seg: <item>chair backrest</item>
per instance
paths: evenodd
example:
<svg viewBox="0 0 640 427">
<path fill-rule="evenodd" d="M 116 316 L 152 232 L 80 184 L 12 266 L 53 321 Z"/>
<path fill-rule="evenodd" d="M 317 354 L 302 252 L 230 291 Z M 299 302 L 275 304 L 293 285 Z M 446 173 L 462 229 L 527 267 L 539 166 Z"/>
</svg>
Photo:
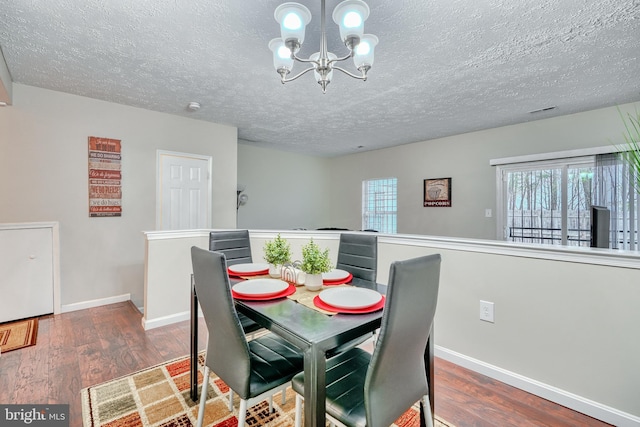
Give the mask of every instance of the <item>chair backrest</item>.
<svg viewBox="0 0 640 427">
<path fill-rule="evenodd" d="M 224 254 L 203 249 L 193 246 L 191 250 L 191 254 L 195 286 L 208 331 L 208 340 L 205 364 L 230 387 L 241 396 L 248 394 L 250 374 L 250 360 L 249 349 L 241 323 L 238 318 L 231 292 Z"/>
<path fill-rule="evenodd" d="M 351 272 L 354 277 L 370 281 L 375 282 L 377 277 L 377 235 L 369 234 L 341 233 L 336 268 Z"/>
<path fill-rule="evenodd" d="M 365 379 L 365 408 L 368 427 L 389 426 L 410 407 L 428 393 L 428 387 L 433 385 L 427 384 L 424 355 L 435 313 L 438 295 L 441 257 L 437 254 L 392 263 L 380 332 Z"/>
<path fill-rule="evenodd" d="M 242 263 L 252 263 L 252 258 L 249 234 L 248 230 L 230 230 L 226 231 L 214 231 L 210 232 L 209 249 L 213 251 L 224 253 L 228 265 L 232 265 Z"/>
</svg>

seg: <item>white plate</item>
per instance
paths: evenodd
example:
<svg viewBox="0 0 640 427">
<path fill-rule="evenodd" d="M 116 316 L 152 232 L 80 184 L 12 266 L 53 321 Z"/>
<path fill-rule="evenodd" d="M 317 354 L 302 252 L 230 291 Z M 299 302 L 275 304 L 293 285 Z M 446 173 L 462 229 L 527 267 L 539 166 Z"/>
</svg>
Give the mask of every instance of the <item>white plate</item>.
<svg viewBox="0 0 640 427">
<path fill-rule="evenodd" d="M 277 279 L 252 279 L 237 284 L 232 287 L 233 291 L 242 296 L 256 296 L 265 297 L 275 295 L 280 293 L 287 289 L 289 285 L 287 282 Z"/>
<path fill-rule="evenodd" d="M 380 302 L 383 296 L 378 292 L 370 289 L 353 287 L 330 288 L 319 293 L 319 297 L 324 303 L 337 308 L 348 309 L 362 309 L 370 307 Z"/>
<path fill-rule="evenodd" d="M 260 272 L 264 271 L 269 269 L 269 264 L 261 263 L 241 263 L 239 264 L 232 265 L 228 267 L 229 271 L 238 274 L 244 274 Z"/>
<path fill-rule="evenodd" d="M 345 279 L 351 274 L 347 271 L 339 269 L 334 269 L 326 273 L 322 273 L 322 276 L 323 280 L 336 281 L 340 280 Z"/>
</svg>

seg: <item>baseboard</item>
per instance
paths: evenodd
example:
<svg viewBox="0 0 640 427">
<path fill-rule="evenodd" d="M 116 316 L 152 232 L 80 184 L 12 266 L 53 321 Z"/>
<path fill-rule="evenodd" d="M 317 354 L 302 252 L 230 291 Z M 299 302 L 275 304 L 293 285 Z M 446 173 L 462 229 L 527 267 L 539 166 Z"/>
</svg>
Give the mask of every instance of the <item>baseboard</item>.
<svg viewBox="0 0 640 427">
<path fill-rule="evenodd" d="M 442 347 L 435 345 L 435 356 L 451 362 L 525 391 L 592 417 L 619 427 L 640 427 L 640 417 L 633 415 L 599 403 L 549 385 L 481 361 Z"/>
<path fill-rule="evenodd" d="M 86 309 L 115 303 L 127 301 L 131 300 L 131 296 L 129 293 L 111 297 L 92 300 L 69 304 L 61 306 L 61 312 L 63 313 Z"/>
<path fill-rule="evenodd" d="M 179 322 L 191 319 L 190 311 L 186 311 L 184 312 L 178 313 L 166 316 L 153 319 L 146 319 L 144 316 L 142 319 L 142 325 L 144 330 L 148 330 L 160 327 Z"/>
</svg>

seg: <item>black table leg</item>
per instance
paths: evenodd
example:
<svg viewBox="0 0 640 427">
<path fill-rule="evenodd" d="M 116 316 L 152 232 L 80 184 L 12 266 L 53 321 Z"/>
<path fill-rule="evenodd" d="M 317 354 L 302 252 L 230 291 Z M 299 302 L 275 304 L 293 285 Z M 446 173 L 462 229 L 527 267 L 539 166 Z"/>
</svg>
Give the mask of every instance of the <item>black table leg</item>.
<svg viewBox="0 0 640 427">
<path fill-rule="evenodd" d="M 192 401 L 197 402 L 198 400 L 198 386 L 197 381 L 198 375 L 198 301 L 195 288 L 195 284 L 193 275 L 191 275 L 191 311 L 190 328 L 191 332 L 190 351 L 190 373 L 191 379 L 190 394 Z"/>
<path fill-rule="evenodd" d="M 431 409 L 432 425 L 435 425 L 435 421 L 434 417 L 435 415 L 434 372 L 434 350 L 433 329 L 433 325 L 432 325 L 424 356 L 428 388 L 430 409 Z M 420 421 L 420 427 L 426 427 L 426 423 L 423 405 L 421 401 L 420 408 L 421 408 Z"/>
</svg>

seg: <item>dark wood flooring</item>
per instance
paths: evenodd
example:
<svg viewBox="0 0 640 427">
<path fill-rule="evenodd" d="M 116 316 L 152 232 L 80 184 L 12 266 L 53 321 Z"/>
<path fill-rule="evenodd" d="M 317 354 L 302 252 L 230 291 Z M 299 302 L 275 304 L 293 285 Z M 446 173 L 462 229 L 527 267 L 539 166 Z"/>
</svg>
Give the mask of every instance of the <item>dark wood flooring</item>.
<svg viewBox="0 0 640 427">
<path fill-rule="evenodd" d="M 145 332 L 141 325 L 141 314 L 129 301 L 100 307 L 57 315 L 40 317 L 37 342 L 34 346 L 2 354 L 0 358 L 0 403 L 35 404 L 70 403 L 70 427 L 82 427 L 82 414 L 80 392 L 82 388 L 116 378 L 189 353 L 189 325 L 187 321 L 151 330 Z M 535 426 L 604 426 L 609 425 L 440 359 L 436 359 L 435 376 L 436 414 L 458 427 Z M 199 341 L 204 349 L 206 330 L 202 322 Z"/>
</svg>

